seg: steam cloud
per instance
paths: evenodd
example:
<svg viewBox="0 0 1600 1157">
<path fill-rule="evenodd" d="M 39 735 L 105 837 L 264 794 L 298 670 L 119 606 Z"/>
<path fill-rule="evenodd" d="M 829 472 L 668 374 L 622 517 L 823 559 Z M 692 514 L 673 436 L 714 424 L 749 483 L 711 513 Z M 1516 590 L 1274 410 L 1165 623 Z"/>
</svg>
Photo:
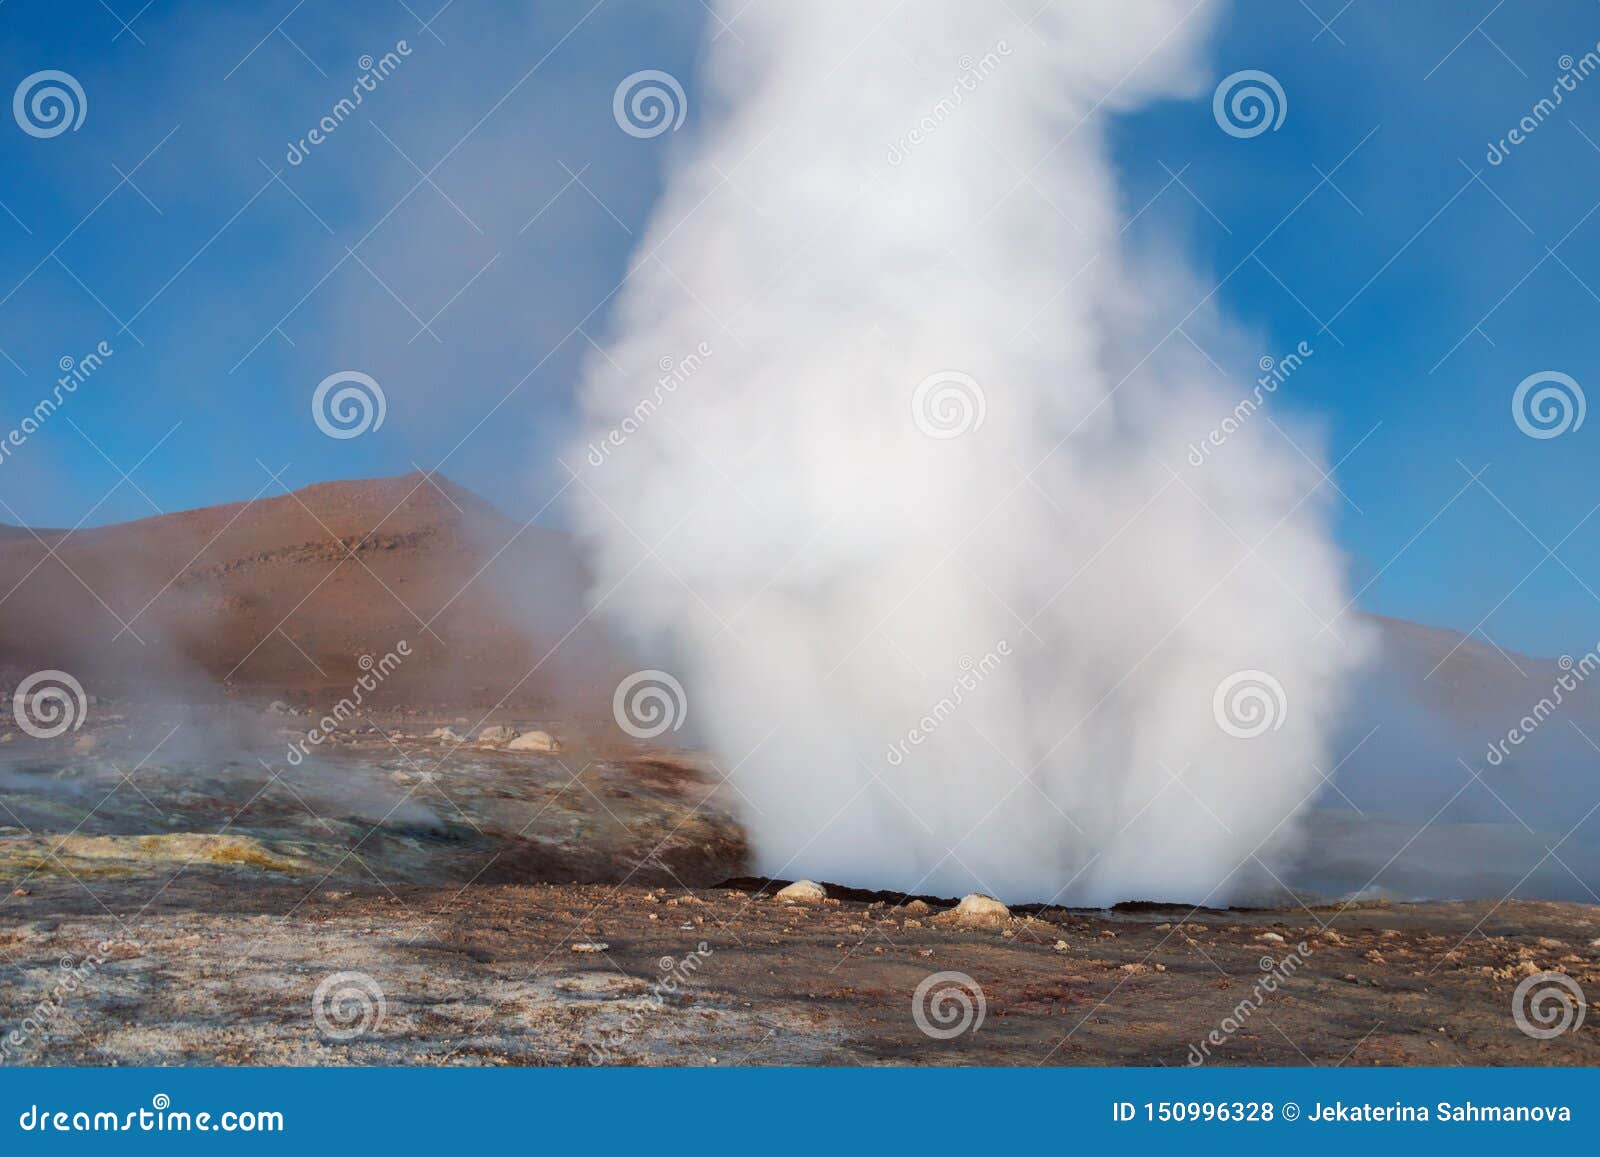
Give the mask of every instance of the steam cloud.
<svg viewBox="0 0 1600 1157">
<path fill-rule="evenodd" d="M 1295 814 L 1319 789 L 1328 732 L 1364 648 L 1348 617 L 1319 635 L 1347 601 L 1315 471 L 1262 417 L 1242 424 L 1197 467 L 1183 456 L 1247 394 L 1260 350 L 1212 314 L 1213 297 L 1169 254 L 1131 251 L 1104 135 L 1107 119 L 1157 99 L 1211 91 L 1199 54 L 1209 16 L 1182 0 L 1137 0 L 1109 8 L 1056 4 L 1026 30 L 1002 5 L 857 3 L 754 6 L 709 47 L 697 106 L 673 144 L 676 162 L 617 308 L 615 338 L 585 374 L 583 447 L 610 442 L 597 463 L 575 448 L 579 525 L 593 557 L 595 603 L 683 680 L 690 717 L 737 787 L 761 872 L 944 894 L 984 889 L 1011 901 L 1225 900 L 1257 891 L 1294 851 Z M 1247 716 L 1220 726 L 1240 674 L 1250 677 Z M 709 348 L 666 390 L 662 367 Z"/>
</svg>

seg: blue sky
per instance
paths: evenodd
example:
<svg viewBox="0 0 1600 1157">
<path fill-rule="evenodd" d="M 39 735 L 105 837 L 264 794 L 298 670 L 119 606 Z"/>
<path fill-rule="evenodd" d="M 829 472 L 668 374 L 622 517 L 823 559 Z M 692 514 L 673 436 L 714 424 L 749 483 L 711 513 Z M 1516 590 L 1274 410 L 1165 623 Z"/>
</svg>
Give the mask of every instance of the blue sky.
<svg viewBox="0 0 1600 1157">
<path fill-rule="evenodd" d="M 436 467 L 517 515 L 534 512 L 556 486 L 548 454 L 570 436 L 579 367 L 611 325 L 607 303 L 703 96 L 695 82 L 707 15 L 698 4 L 612 0 L 519 4 L 426 0 L 217 6 L 170 0 L 9 0 L 0 10 L 4 91 L 43 68 L 70 72 L 88 98 L 82 127 L 44 140 L 0 124 L 0 428 L 10 429 L 51 389 L 59 363 L 108 342 L 115 352 L 44 427 L 0 464 L 0 500 L 34 525 L 97 524 L 234 499 L 291 485 Z M 1600 75 L 1584 81 L 1497 165 L 1484 156 L 1600 38 L 1600 6 L 1588 0 L 1421 2 L 1240 0 L 1227 8 L 1213 41 L 1214 80 L 1244 68 L 1271 72 L 1287 95 L 1282 128 L 1243 140 L 1219 131 L 1207 92 L 1108 122 L 1132 242 L 1177 243 L 1221 306 L 1274 357 L 1306 340 L 1316 351 L 1265 411 L 1321 433 L 1341 491 L 1337 530 L 1364 608 L 1484 633 L 1506 649 L 1582 653 L 1600 638 L 1600 514 L 1589 520 L 1600 417 L 1555 439 L 1528 438 L 1512 419 L 1512 391 L 1531 373 L 1560 370 L 1586 388 L 1598 380 L 1591 336 L 1600 320 Z M 382 382 L 389 409 L 383 428 L 349 441 L 325 438 L 309 418 L 309 393 L 330 371 L 358 367 Z M 640 141 L 617 130 L 610 97 L 622 76 L 652 67 L 682 80 L 691 109 L 683 132 Z M 380 57 L 405 40 L 410 54 L 299 165 L 285 155 L 356 82 L 363 54 Z M 1224 366 L 1247 389 L 1251 365 Z"/>
</svg>

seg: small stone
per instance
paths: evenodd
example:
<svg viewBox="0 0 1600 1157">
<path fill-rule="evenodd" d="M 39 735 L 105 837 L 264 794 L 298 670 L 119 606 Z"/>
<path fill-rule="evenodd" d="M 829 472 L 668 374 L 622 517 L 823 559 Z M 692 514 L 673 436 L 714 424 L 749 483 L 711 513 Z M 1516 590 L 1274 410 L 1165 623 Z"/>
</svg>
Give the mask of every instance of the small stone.
<svg viewBox="0 0 1600 1157">
<path fill-rule="evenodd" d="M 827 897 L 826 891 L 821 885 L 809 880 L 799 880 L 788 885 L 775 894 L 774 899 L 787 904 L 821 904 Z"/>
<path fill-rule="evenodd" d="M 280 700 L 275 700 L 270 703 L 268 709 L 269 713 L 277 715 L 289 715 L 293 714 L 292 710 L 287 703 Z"/>
<path fill-rule="evenodd" d="M 12 895 L 20 897 L 25 897 L 32 894 L 31 890 L 19 887 L 19 888 L 14 889 Z"/>
<path fill-rule="evenodd" d="M 1055 941 L 1054 950 L 1058 952 L 1064 952 L 1070 950 L 1070 945 L 1064 940 L 1059 939 Z"/>
<path fill-rule="evenodd" d="M 441 742 L 462 743 L 466 741 L 449 726 L 442 726 L 429 733 L 427 738 L 440 740 Z"/>
<path fill-rule="evenodd" d="M 607 951 L 610 947 L 609 943 L 602 941 L 584 941 L 571 944 L 571 951 L 581 953 L 598 953 Z"/>
<path fill-rule="evenodd" d="M 1261 941 L 1280 944 L 1285 942 L 1285 938 L 1280 934 L 1273 932 L 1265 932 L 1258 935 L 1256 939 Z"/>
<path fill-rule="evenodd" d="M 902 906 L 902 910 L 908 914 L 921 915 L 928 914 L 931 910 L 930 905 L 919 899 L 913 899 Z"/>
<path fill-rule="evenodd" d="M 515 728 L 505 725 L 493 725 L 484 728 L 477 734 L 476 739 L 478 743 L 496 744 L 509 742 L 518 736 Z"/>
<path fill-rule="evenodd" d="M 521 751 L 551 753 L 560 751 L 560 745 L 549 733 L 537 730 L 519 734 L 506 745 L 507 751 Z"/>
</svg>

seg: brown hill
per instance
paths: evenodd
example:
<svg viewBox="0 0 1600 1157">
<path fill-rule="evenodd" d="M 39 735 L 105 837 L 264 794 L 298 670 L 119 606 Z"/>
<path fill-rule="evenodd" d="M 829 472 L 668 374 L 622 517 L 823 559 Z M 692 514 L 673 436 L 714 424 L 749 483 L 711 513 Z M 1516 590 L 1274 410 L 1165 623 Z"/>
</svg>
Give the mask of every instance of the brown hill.
<svg viewBox="0 0 1600 1157">
<path fill-rule="evenodd" d="M 406 644 L 411 653 L 387 681 L 378 701 L 474 704 L 547 702 L 555 686 L 574 691 L 596 683 L 604 647 L 596 630 L 582 620 L 583 575 L 563 533 L 509 520 L 478 497 L 442 478 L 418 473 L 396 478 L 318 484 L 288 494 L 78 531 L 0 529 L 0 666 L 11 680 L 44 667 L 72 672 L 92 692 L 119 695 L 192 694 L 209 687 L 248 697 L 301 699 L 348 687 L 362 672 L 365 658 L 376 660 Z"/>
</svg>

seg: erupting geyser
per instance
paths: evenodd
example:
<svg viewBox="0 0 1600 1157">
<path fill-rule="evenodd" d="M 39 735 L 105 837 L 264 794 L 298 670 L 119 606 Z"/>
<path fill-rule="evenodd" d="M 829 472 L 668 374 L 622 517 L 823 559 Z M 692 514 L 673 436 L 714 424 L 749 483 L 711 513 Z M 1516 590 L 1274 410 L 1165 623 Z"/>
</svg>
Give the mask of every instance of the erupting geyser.
<svg viewBox="0 0 1600 1157">
<path fill-rule="evenodd" d="M 1200 52 L 1210 14 L 1182 0 L 1052 5 L 1027 28 L 1002 4 L 756 4 L 718 4 L 738 32 L 715 39 L 684 132 L 641 147 L 674 147 L 669 181 L 617 306 L 614 338 L 590 366 L 582 393 L 586 422 L 570 460 L 596 576 L 594 601 L 682 682 L 695 727 L 737 787 L 761 872 L 884 888 L 1095 904 L 1137 898 L 1222 902 L 1262 885 L 1293 850 L 1294 814 L 1320 788 L 1326 736 L 1362 650 L 1328 532 L 1320 473 L 1260 416 L 1235 422 L 1197 466 L 1184 453 L 1249 394 L 1261 349 L 1213 315 L 1216 298 L 1167 251 L 1131 252 L 1104 137 L 1110 117 L 1156 99 L 1210 93 Z M 581 448 L 608 443 L 598 465 Z M 1290 431 L 1315 456 L 1316 437 Z"/>
</svg>

